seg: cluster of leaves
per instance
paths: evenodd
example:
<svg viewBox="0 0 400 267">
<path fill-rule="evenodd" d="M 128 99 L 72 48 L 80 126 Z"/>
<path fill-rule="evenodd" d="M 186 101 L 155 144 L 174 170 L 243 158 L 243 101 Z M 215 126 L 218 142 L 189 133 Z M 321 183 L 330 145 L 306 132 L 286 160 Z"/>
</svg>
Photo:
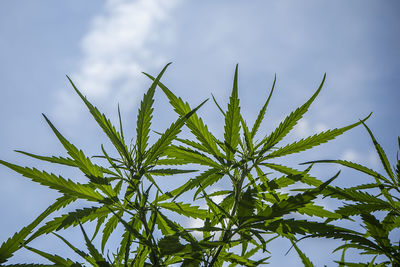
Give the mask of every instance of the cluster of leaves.
<svg viewBox="0 0 400 267">
<path fill-rule="evenodd" d="M 356 232 L 345 229 L 336 233 L 334 238 L 340 238 L 349 242 L 339 247 L 334 251 L 342 249 L 344 254 L 347 248 L 355 248 L 361 250 L 363 254 L 371 254 L 375 256 L 369 264 L 373 265 L 376 257 L 380 255 L 386 257 L 387 261 L 381 262 L 378 266 L 386 266 L 390 264 L 393 266 L 400 266 L 400 238 L 396 236 L 393 243 L 389 236 L 391 233 L 396 234 L 396 229 L 400 228 L 400 160 L 399 156 L 400 150 L 400 137 L 398 137 L 398 148 L 396 165 L 392 168 L 385 152 L 375 138 L 368 126 L 363 121 L 363 124 L 371 138 L 386 174 L 385 176 L 365 166 L 353 162 L 342 160 L 320 160 L 306 163 L 335 163 L 361 172 L 373 178 L 375 182 L 360 185 L 344 189 L 333 187 L 323 193 L 329 195 L 347 202 L 341 207 L 334 211 L 350 221 L 352 216 L 360 216 L 362 225 L 366 232 Z M 344 262 L 344 257 L 340 263 L 349 266 L 365 266 L 361 263 L 358 264 L 354 263 Z M 378 219 L 374 212 L 384 212 L 384 217 L 381 214 L 382 220 Z M 313 236 L 326 236 L 317 234 Z"/>
<path fill-rule="evenodd" d="M 68 153 L 67 157 L 49 157 L 18 151 L 23 154 L 44 161 L 78 168 L 87 179 L 87 183 L 82 184 L 60 176 L 33 168 L 23 167 L 0 160 L 0 163 L 34 181 L 57 191 L 63 194 L 30 224 L 15 234 L 0 246 L 0 263 L 5 263 L 18 249 L 27 249 L 49 260 L 53 264 L 40 266 L 81 266 L 87 264 L 94 266 L 166 266 L 176 264 L 183 266 L 221 266 L 225 263 L 244 266 L 256 266 L 267 263 L 270 256 L 267 245 L 279 236 L 290 240 L 305 265 L 313 265 L 297 245 L 299 238 L 314 237 L 340 238 L 348 242 L 337 249 L 358 248 L 368 253 L 385 255 L 393 265 L 399 264 L 399 247 L 391 243 L 388 236 L 390 231 L 399 227 L 399 200 L 390 191 L 399 189 L 399 161 L 394 174 L 383 151 L 373 138 L 389 179 L 361 165 L 344 161 L 322 161 L 338 163 L 356 169 L 375 177 L 376 183 L 345 189 L 329 185 L 340 173 L 325 181 L 309 175 L 312 164 L 303 171 L 272 162 L 278 158 L 303 151 L 322 144 L 365 122 L 367 118 L 347 126 L 330 130 L 281 146 L 282 141 L 304 115 L 321 90 L 325 80 L 325 76 L 316 92 L 301 106 L 288 115 L 272 132 L 256 141 L 256 136 L 266 113 L 268 105 L 275 87 L 275 79 L 268 97 L 253 125 L 249 126 L 241 114 L 238 93 L 238 68 L 236 67 L 232 91 L 226 111 L 213 99 L 224 119 L 223 140 L 219 140 L 208 128 L 196 112 L 205 102 L 193 108 L 159 81 L 168 65 L 156 77 L 146 74 L 153 82 L 143 98 L 138 111 L 135 142 L 128 146 L 125 141 L 120 115 L 119 129 L 113 126 L 110 120 L 88 101 L 70 80 L 73 87 L 113 145 L 116 156 L 112 156 L 101 146 L 103 155 L 98 156 L 107 163 L 107 167 L 96 163 L 62 135 L 45 115 L 44 118 Z M 155 90 L 157 86 L 164 92 L 178 117 L 158 138 L 153 144 L 149 144 Z M 86 262 L 77 262 L 30 247 L 29 242 L 48 233 L 54 234 Z M 190 175 L 186 183 L 169 192 L 164 192 L 156 182 L 157 176 L 169 176 L 178 174 Z M 329 224 L 334 220 L 350 219 L 354 215 L 361 215 L 368 233 L 361 233 Z M 80 226 L 87 247 L 87 251 L 80 250 L 60 234 L 60 230 Z M 328 196 L 353 202 L 333 212 L 313 203 L 318 196 Z M 107 242 L 119 224 L 124 231 L 117 249 L 110 255 L 104 253 Z M 192 218 L 204 221 L 201 227 L 188 228 L 167 216 L 171 211 L 184 218 Z M 59 216 L 51 218 L 51 214 L 79 200 L 94 204 Z M 203 201 L 205 209 L 179 200 L 188 192 L 193 192 L 193 200 Z M 286 215 L 295 213 L 323 218 L 324 222 L 290 218 Z M 193 139 L 182 139 L 177 136 L 185 125 L 193 135 Z M 383 210 L 390 212 L 382 222 L 377 219 L 370 212 Z M 83 224 L 95 221 L 96 226 L 91 237 L 85 232 Z M 224 179 L 228 185 L 224 190 L 212 191 L 212 185 Z M 307 185 L 306 189 L 290 193 L 287 187 L 294 184 Z M 362 190 L 379 188 L 381 195 L 372 195 Z M 92 244 L 100 231 L 101 248 Z M 198 165 L 201 171 L 187 170 L 193 164 Z M 352 266 L 343 259 L 338 264 Z"/>
</svg>

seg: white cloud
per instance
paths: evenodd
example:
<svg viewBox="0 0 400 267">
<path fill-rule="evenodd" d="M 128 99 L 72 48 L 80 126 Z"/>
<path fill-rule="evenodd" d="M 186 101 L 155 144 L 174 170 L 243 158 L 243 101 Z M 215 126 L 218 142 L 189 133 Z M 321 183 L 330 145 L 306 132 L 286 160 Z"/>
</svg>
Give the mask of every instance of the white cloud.
<svg viewBox="0 0 400 267">
<path fill-rule="evenodd" d="M 329 128 L 326 124 L 320 123 L 316 123 L 314 126 L 313 123 L 308 119 L 302 118 L 293 129 L 295 135 L 300 138 L 304 138 L 317 133 L 328 130 Z"/>
<path fill-rule="evenodd" d="M 115 109 L 115 103 L 121 103 L 121 108 L 129 110 L 135 106 L 140 98 L 138 94 L 142 94 L 144 78 L 141 72 L 162 67 L 168 60 L 155 50 L 157 45 L 163 45 L 173 42 L 173 28 L 170 22 L 170 13 L 177 4 L 179 0 L 140 0 L 136 1 L 120 0 L 108 0 L 105 5 L 104 12 L 93 19 L 89 30 L 82 40 L 81 44 L 83 55 L 79 68 L 72 74 L 72 78 L 80 90 L 93 101 Z M 75 96 L 71 96 L 65 92 L 60 92 L 58 96 L 60 103 L 57 107 L 56 113 L 64 119 L 76 119 L 77 115 L 75 111 L 78 100 Z"/>
<path fill-rule="evenodd" d="M 341 159 L 353 162 L 359 162 L 361 158 L 358 152 L 354 150 L 350 149 L 347 149 L 340 158 Z"/>
<path fill-rule="evenodd" d="M 375 150 L 371 149 L 366 153 L 361 153 L 355 150 L 351 149 L 347 149 L 340 158 L 341 159 L 350 161 L 364 165 L 372 169 L 377 169 L 381 168 L 379 158 Z"/>
</svg>

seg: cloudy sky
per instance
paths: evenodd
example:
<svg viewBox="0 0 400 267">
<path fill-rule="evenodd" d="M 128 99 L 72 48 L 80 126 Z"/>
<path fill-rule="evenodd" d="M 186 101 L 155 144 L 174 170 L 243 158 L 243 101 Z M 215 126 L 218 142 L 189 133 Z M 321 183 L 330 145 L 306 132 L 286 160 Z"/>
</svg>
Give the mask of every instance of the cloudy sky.
<svg viewBox="0 0 400 267">
<path fill-rule="evenodd" d="M 248 121 L 252 122 L 263 103 L 276 73 L 277 77 L 276 92 L 272 100 L 267 122 L 261 130 L 272 130 L 286 114 L 303 103 L 317 88 L 325 72 L 327 76 L 325 87 L 308 113 L 289 138 L 301 138 L 319 131 L 352 123 L 372 112 L 368 124 L 392 160 L 395 158 L 397 137 L 400 132 L 399 116 L 400 82 L 400 4 L 396 1 L 236 1 L 124 0 L 49 1 L 8 0 L 0 1 L 0 159 L 20 164 L 43 167 L 58 174 L 62 170 L 71 175 L 75 173 L 28 159 L 12 151 L 17 149 L 45 155 L 65 153 L 40 114 L 45 113 L 61 132 L 89 155 L 100 153 L 100 144 L 107 142 L 64 77 L 68 74 L 85 95 L 112 119 L 116 119 L 118 103 L 120 105 L 126 132 L 133 138 L 137 105 L 150 82 L 141 72 L 157 74 L 166 63 L 173 62 L 162 79 L 174 92 L 195 105 L 213 94 L 221 103 L 226 103 L 230 92 L 235 64 L 239 63 L 239 93 L 242 109 Z M 4 167 L 0 167 L 0 242 L 28 223 L 56 198 L 57 194 L 13 173 Z M 292 165 L 308 160 L 326 158 L 339 158 L 351 160 L 379 169 L 378 161 L 368 136 L 363 128 L 359 127 L 316 150 L 289 158 Z M 303 243 L 310 257 L 318 266 L 340 257 L 327 252 L 338 243 L 320 240 Z M 157 91 L 153 130 L 161 131 L 176 118 L 163 95 Z M 216 109 L 210 100 L 200 112 L 209 127 L 220 136 L 223 131 Z M 284 256 L 289 243 L 273 248 L 272 263 L 300 263 L 294 252 Z M 337 183 L 351 185 L 364 179 L 351 172 L 344 172 Z M 18 253 L 14 261 L 41 261 L 37 257 L 28 253 Z M 316 170 L 319 175 L 333 175 L 334 169 Z M 50 247 L 45 238 L 34 243 L 38 247 Z"/>
</svg>

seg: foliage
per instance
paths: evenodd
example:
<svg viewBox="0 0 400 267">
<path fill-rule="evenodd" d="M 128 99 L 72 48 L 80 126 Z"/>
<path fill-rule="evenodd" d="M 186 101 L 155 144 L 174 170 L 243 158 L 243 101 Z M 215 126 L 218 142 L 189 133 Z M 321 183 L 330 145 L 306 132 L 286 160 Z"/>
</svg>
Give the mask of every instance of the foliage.
<svg viewBox="0 0 400 267">
<path fill-rule="evenodd" d="M 26 249 L 38 254 L 52 263 L 44 266 L 164 266 L 175 264 L 183 266 L 221 266 L 225 263 L 235 266 L 256 266 L 268 263 L 270 256 L 267 246 L 277 237 L 286 238 L 291 242 L 305 266 L 312 266 L 310 259 L 301 251 L 297 244 L 299 237 L 317 237 L 340 238 L 348 242 L 337 249 L 358 248 L 368 253 L 386 255 L 393 264 L 398 262 L 398 248 L 388 240 L 388 233 L 399 225 L 399 199 L 390 195 L 390 190 L 398 190 L 399 180 L 399 164 L 393 172 L 384 153 L 371 134 L 388 175 L 387 178 L 363 166 L 343 161 L 320 161 L 338 163 L 359 170 L 376 178 L 376 183 L 345 189 L 329 186 L 339 173 L 324 181 L 310 175 L 311 165 L 303 171 L 274 162 L 278 158 L 303 151 L 329 141 L 364 122 L 370 117 L 344 127 L 330 130 L 284 145 L 282 141 L 304 115 L 323 87 L 325 76 L 315 93 L 302 105 L 291 113 L 270 133 L 262 133 L 264 137 L 257 140 L 276 82 L 276 77 L 270 92 L 254 123 L 250 126 L 242 116 L 238 91 L 238 67 L 236 66 L 231 94 L 226 111 L 213 99 L 224 119 L 223 138 L 219 140 L 195 112 L 208 100 L 193 108 L 159 81 L 169 64 L 156 77 L 146 74 L 153 82 L 140 103 L 137 117 L 135 141 L 128 145 L 124 136 L 120 113 L 118 129 L 69 81 L 115 149 L 113 156 L 101 146 L 102 156 L 97 156 L 109 165 L 97 163 L 65 138 L 46 116 L 43 116 L 68 154 L 67 157 L 49 157 L 16 151 L 37 159 L 78 169 L 88 180 L 82 184 L 62 176 L 28 167 L 23 167 L 0 160 L 1 164 L 36 182 L 59 192 L 62 196 L 31 223 L 15 234 L 0 246 L 0 263 L 5 263 L 17 250 Z M 153 143 L 149 144 L 155 91 L 158 86 L 163 91 L 178 117 Z M 33 240 L 51 232 L 83 259 L 81 263 L 33 248 L 28 244 Z M 330 224 L 331 221 L 345 219 L 360 214 L 370 236 Z M 178 174 L 188 175 L 187 182 L 169 192 L 164 192 L 157 182 L 157 176 L 173 176 Z M 341 199 L 353 201 L 335 212 L 330 211 L 314 203 L 315 198 L 328 195 Z M 64 229 L 79 226 L 85 241 L 86 251 L 79 249 L 59 233 Z M 117 227 L 122 227 L 124 231 L 117 249 L 110 255 L 104 252 L 107 242 Z M 63 209 L 77 200 L 90 205 L 56 217 L 50 216 L 56 211 Z M 190 228 L 182 226 L 182 221 L 190 217 L 204 222 L 201 227 Z M 93 236 L 89 237 L 85 230 L 84 223 L 96 221 L 96 226 Z M 382 222 L 369 213 L 377 210 L 387 210 L 388 214 Z M 194 137 L 184 140 L 178 136 L 183 126 L 187 127 Z M 204 203 L 205 209 L 185 201 L 187 194 L 192 192 L 193 200 Z M 367 193 L 361 190 L 377 187 L 385 198 Z M 223 180 L 228 186 L 222 190 L 213 191 L 213 184 Z M 300 193 L 287 189 L 294 184 L 307 186 Z M 286 216 L 295 214 L 308 215 L 307 219 L 296 219 Z M 97 237 L 102 241 L 100 247 L 96 247 L 93 243 Z M 312 221 L 312 216 L 321 217 L 325 222 Z M 187 169 L 196 164 L 201 171 Z M 347 264 L 343 255 L 340 265 Z M 168 216 L 171 212 L 178 214 L 173 218 Z"/>
<path fill-rule="evenodd" d="M 337 234 L 334 238 L 341 238 L 350 242 L 340 246 L 335 250 L 354 248 L 361 250 L 363 254 L 367 254 L 376 255 L 369 264 L 374 264 L 376 256 L 381 255 L 386 257 L 387 261 L 380 263 L 385 265 L 390 264 L 393 266 L 400 266 L 400 253 L 399 240 L 390 241 L 390 235 L 400 228 L 400 161 L 399 157 L 400 149 L 400 137 L 398 137 L 398 148 L 396 165 L 392 168 L 385 152 L 377 141 L 369 127 L 363 122 L 365 128 L 369 134 L 377 152 L 386 175 L 381 174 L 362 165 L 348 161 L 340 160 L 320 160 L 307 163 L 336 163 L 353 169 L 368 175 L 374 179 L 374 183 L 364 184 L 345 189 L 332 187 L 330 192 L 325 193 L 348 202 L 336 210 L 337 213 L 348 219 L 352 216 L 360 216 L 363 228 L 366 232 L 359 232 L 351 233 L 346 230 Z M 379 220 L 377 212 L 384 212 L 383 220 Z M 344 266 L 354 266 L 355 263 L 343 262 Z"/>
</svg>

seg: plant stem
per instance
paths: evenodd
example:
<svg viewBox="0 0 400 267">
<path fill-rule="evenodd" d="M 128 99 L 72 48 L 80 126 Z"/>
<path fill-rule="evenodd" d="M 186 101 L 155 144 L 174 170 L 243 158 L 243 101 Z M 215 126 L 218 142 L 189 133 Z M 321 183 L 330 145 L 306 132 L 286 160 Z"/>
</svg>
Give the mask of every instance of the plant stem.
<svg viewBox="0 0 400 267">
<path fill-rule="evenodd" d="M 247 164 L 244 164 L 242 167 L 240 179 L 235 183 L 234 184 L 235 195 L 235 199 L 233 207 L 231 211 L 230 216 L 231 218 L 235 216 L 236 215 L 240 199 L 241 192 L 244 180 L 247 176 L 248 172 Z M 231 229 L 235 223 L 234 218 L 229 221 L 226 231 L 225 231 L 221 241 L 225 243 L 227 243 L 231 237 Z M 225 245 L 220 245 L 214 255 L 209 265 L 207 266 L 211 267 L 214 266 L 215 262 L 217 261 L 218 257 L 222 250 L 224 246 Z"/>
</svg>

